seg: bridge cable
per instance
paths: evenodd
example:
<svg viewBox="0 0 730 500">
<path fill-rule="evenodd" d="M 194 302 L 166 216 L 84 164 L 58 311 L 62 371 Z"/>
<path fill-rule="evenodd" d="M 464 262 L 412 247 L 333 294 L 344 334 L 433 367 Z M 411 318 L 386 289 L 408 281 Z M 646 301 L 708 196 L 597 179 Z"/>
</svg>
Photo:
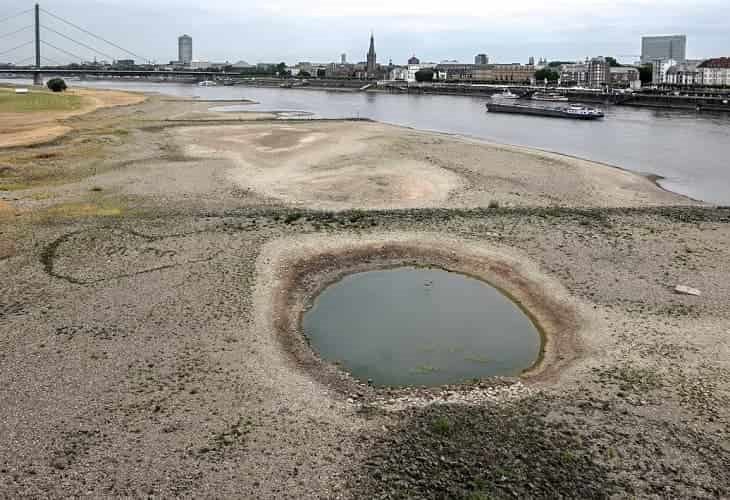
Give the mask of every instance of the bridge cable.
<svg viewBox="0 0 730 500">
<path fill-rule="evenodd" d="M 56 66 L 64 66 L 64 64 L 57 61 L 53 59 L 51 59 L 45 56 L 41 56 L 41 59 L 45 60 L 50 63 L 51 63 Z M 32 61 L 35 59 L 35 55 L 20 60 L 13 63 L 17 66 L 19 66 L 26 61 Z M 2 72 L 1 68 L 0 72 Z"/>
<path fill-rule="evenodd" d="M 121 50 L 126 53 L 135 57 L 136 58 L 149 63 L 152 60 L 150 59 L 130 51 L 108 40 L 85 29 L 69 21 L 46 10 L 42 8 L 41 9 L 44 13 L 73 27 L 108 44 L 116 48 Z"/>
<path fill-rule="evenodd" d="M 33 28 L 33 25 L 29 25 L 29 26 L 24 27 L 10 33 L 7 33 L 3 35 L 0 35 L 0 39 L 1 39 L 12 36 L 23 31 L 28 29 Z"/>
<path fill-rule="evenodd" d="M 44 56 L 41 56 L 41 59 L 43 59 L 51 63 L 56 66 L 64 66 L 63 64 L 59 62 L 52 59 L 48 58 Z"/>
<path fill-rule="evenodd" d="M 10 20 L 25 14 L 31 12 L 35 9 L 31 8 L 26 10 L 25 10 L 16 14 L 0 19 L 0 23 Z"/>
<path fill-rule="evenodd" d="M 3 52 L 0 52 L 0 56 L 6 54 L 15 50 L 26 46 L 34 43 L 34 41 L 32 40 L 30 41 L 25 43 L 7 50 Z"/>
<path fill-rule="evenodd" d="M 28 57 L 15 62 L 16 63 L 12 63 L 16 66 L 20 66 L 26 61 L 30 61 L 28 62 L 35 60 L 35 55 Z"/>
<path fill-rule="evenodd" d="M 81 63 L 84 61 L 84 57 L 79 56 L 54 45 L 44 40 L 41 40 L 41 43 L 59 51 L 69 56 L 70 56 Z"/>
<path fill-rule="evenodd" d="M 118 58 L 115 57 L 100 51 L 88 45 L 78 41 L 64 34 L 46 26 L 42 25 L 41 24 L 41 28 L 52 32 L 76 44 L 86 48 L 103 56 L 112 60 L 109 62 L 112 62 Z"/>
<path fill-rule="evenodd" d="M 63 64 L 58 62 L 58 61 L 48 58 L 44 56 L 41 56 L 41 59 L 46 60 L 46 61 L 51 63 L 56 66 L 63 66 Z M 32 61 L 35 59 L 35 55 L 28 57 L 15 62 L 14 64 L 17 66 L 26 61 Z"/>
</svg>

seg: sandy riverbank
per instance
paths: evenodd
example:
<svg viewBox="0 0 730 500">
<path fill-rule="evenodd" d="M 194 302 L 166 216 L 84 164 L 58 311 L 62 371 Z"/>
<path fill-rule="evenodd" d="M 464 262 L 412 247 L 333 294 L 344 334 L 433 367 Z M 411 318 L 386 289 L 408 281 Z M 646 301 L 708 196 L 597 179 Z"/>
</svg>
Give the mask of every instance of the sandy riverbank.
<svg viewBox="0 0 730 500">
<path fill-rule="evenodd" d="M 618 497 L 726 497 L 730 495 L 730 343 L 730 267 L 730 211 L 698 204 L 660 189 L 644 177 L 581 160 L 365 122 L 280 121 L 251 114 L 207 115 L 209 104 L 151 98 L 143 103 L 101 109 L 72 119 L 73 130 L 52 144 L 0 151 L 0 425 L 0 496 L 170 496 L 271 498 Z M 454 387 L 372 391 L 316 357 L 282 329 L 320 286 L 338 273 L 416 260 L 479 276 L 510 291 L 547 325 L 548 345 L 543 365 L 523 379 L 487 379 Z M 677 283 L 701 289 L 699 297 L 675 294 Z"/>
<path fill-rule="evenodd" d="M 145 95 L 140 94 L 116 91 L 81 89 L 69 89 L 62 95 L 76 96 L 80 98 L 80 105 L 75 109 L 67 111 L 45 111 L 14 113 L 0 113 L 0 148 L 27 146 L 50 142 L 64 135 L 72 130 L 72 126 L 62 123 L 67 119 L 83 115 L 104 108 L 137 104 L 145 100 Z M 30 93 L 37 92 L 45 93 L 50 91 L 41 88 L 29 87 Z M 0 89 L 3 92 L 12 92 L 12 89 Z"/>
</svg>

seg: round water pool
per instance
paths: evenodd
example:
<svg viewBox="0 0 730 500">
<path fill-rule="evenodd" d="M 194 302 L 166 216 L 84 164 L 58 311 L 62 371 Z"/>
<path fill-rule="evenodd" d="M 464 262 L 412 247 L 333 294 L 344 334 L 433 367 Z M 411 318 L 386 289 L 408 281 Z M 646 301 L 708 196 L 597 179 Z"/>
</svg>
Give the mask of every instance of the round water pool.
<svg viewBox="0 0 730 500">
<path fill-rule="evenodd" d="M 393 269 L 364 272 L 348 276 L 324 290 L 303 317 L 302 327 L 311 345 L 325 360 L 339 364 L 357 378 L 380 386 L 439 385 L 490 376 L 514 376 L 533 365 L 539 356 L 541 347 L 540 333 L 527 315 L 512 301 L 498 290 L 479 280 L 461 274 L 435 269 L 403 267 Z"/>
</svg>

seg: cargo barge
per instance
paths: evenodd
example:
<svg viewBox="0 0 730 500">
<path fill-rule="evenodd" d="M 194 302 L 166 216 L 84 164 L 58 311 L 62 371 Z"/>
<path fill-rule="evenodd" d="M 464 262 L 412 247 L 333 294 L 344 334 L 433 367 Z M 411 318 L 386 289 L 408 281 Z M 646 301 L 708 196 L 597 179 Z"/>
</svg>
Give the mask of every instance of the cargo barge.
<svg viewBox="0 0 730 500">
<path fill-rule="evenodd" d="M 575 105 L 556 107 L 541 106 L 520 104 L 508 104 L 489 102 L 486 105 L 488 111 L 498 113 L 509 113 L 551 117 L 576 119 L 585 120 L 592 120 L 605 117 L 603 112 L 597 109 L 579 105 Z"/>
</svg>

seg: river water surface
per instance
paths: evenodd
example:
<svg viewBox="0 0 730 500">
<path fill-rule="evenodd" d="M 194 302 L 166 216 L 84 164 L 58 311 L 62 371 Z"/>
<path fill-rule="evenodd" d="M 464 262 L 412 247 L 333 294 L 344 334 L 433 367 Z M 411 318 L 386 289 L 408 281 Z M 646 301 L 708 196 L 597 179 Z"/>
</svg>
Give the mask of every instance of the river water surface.
<svg viewBox="0 0 730 500">
<path fill-rule="evenodd" d="M 364 117 L 383 122 L 426 130 L 464 135 L 492 142 L 532 147 L 606 163 L 644 174 L 656 174 L 665 178 L 659 183 L 667 189 L 716 204 L 730 205 L 730 114 L 716 114 L 610 106 L 605 108 L 606 118 L 600 121 L 565 120 L 530 116 L 486 113 L 485 97 L 402 95 L 378 93 L 354 93 L 238 86 L 230 87 L 200 87 L 188 84 L 107 81 L 80 82 L 82 86 L 146 91 L 207 99 L 251 99 L 259 103 L 241 109 L 261 111 L 300 111 L 312 113 L 317 117 L 332 118 Z"/>
</svg>

